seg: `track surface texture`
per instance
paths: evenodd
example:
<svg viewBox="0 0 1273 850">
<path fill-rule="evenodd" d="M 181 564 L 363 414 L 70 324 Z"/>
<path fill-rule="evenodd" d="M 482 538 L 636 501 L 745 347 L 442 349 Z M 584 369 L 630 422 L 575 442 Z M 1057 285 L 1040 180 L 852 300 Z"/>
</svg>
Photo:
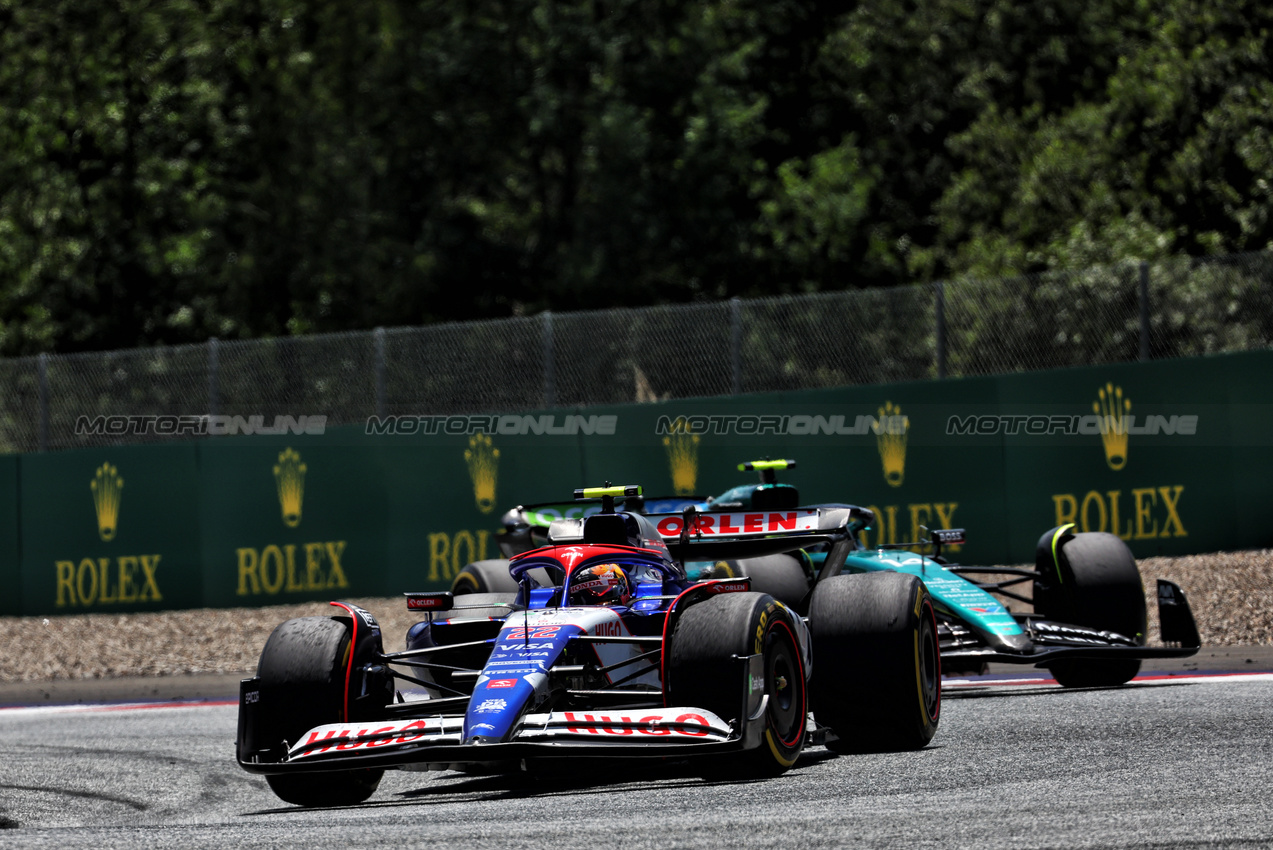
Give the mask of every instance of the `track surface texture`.
<svg viewBox="0 0 1273 850">
<path fill-rule="evenodd" d="M 708 783 L 673 765 L 599 763 L 553 777 L 389 772 L 371 802 L 342 810 L 307 810 L 280 804 L 261 779 L 242 772 L 233 761 L 236 706 L 204 703 L 172 707 L 53 707 L 0 710 L 0 847 L 51 847 L 459 847 L 463 848 L 878 847 L 1077 848 L 1273 846 L 1273 810 L 1267 804 L 1273 778 L 1273 737 L 1269 733 L 1273 675 L 1153 679 L 1114 689 L 1066 691 L 1054 685 L 989 678 L 953 681 L 945 688 L 941 724 L 933 743 L 921 752 L 836 757 L 821 747 L 806 750 L 795 769 L 777 780 Z"/>
</svg>

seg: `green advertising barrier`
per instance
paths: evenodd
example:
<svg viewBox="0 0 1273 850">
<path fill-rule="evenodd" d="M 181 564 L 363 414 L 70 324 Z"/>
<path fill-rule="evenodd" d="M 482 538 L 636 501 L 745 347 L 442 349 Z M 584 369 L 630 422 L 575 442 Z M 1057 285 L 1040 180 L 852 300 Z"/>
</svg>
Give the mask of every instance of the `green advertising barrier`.
<svg viewBox="0 0 1273 850">
<path fill-rule="evenodd" d="M 517 504 L 569 500 L 574 488 L 581 486 L 580 430 L 589 430 L 604 440 L 604 432 L 614 430 L 603 412 L 558 411 L 498 416 L 447 416 L 445 426 L 430 417 L 432 432 L 402 433 L 407 427 L 399 420 L 397 432 L 365 436 L 374 447 L 371 454 L 390 497 L 387 507 L 389 570 L 387 578 L 396 591 L 448 589 L 454 576 L 470 561 L 501 557 L 495 537 L 502 515 Z"/>
<path fill-rule="evenodd" d="M 220 437 L 195 443 L 106 448 L 0 458 L 0 524 L 16 530 L 0 541 L 0 571 L 7 613 L 41 614 L 267 604 L 444 589 L 468 561 L 499 557 L 496 535 L 503 513 L 517 504 L 568 501 L 574 488 L 604 483 L 641 484 L 647 496 L 714 495 L 756 479 L 737 464 L 762 457 L 797 459 L 778 479 L 800 487 L 802 503 L 847 502 L 872 508 L 878 519 L 864 536 L 867 544 L 912 542 L 934 527 L 965 527 L 968 543 L 946 550 L 966 564 L 1032 562 L 1038 536 L 1058 523 L 1119 534 L 1139 557 L 1273 546 L 1273 527 L 1264 516 L 1273 499 L 1273 408 L 1269 392 L 1273 352 L 1265 352 L 973 378 L 511 414 L 409 417 L 330 429 L 321 435 Z"/>
<path fill-rule="evenodd" d="M 331 436 L 235 437 L 202 442 L 199 447 L 203 582 L 203 604 L 218 607 L 267 604 L 387 594 L 395 590 L 387 583 L 388 494 L 382 470 L 369 461 L 373 452 L 369 446 L 352 444 L 339 432 Z"/>
<path fill-rule="evenodd" d="M 1120 364 L 1000 378 L 1003 394 L 1000 415 L 1026 417 L 1006 439 L 1005 465 L 1009 490 L 1014 494 L 1007 519 L 1013 538 L 1012 559 L 1031 561 L 1035 547 L 1028 532 L 1073 522 L 1079 531 L 1107 531 L 1124 539 L 1137 557 L 1219 550 L 1241 545 L 1237 532 L 1227 383 L 1229 375 L 1217 372 L 1215 361 L 1198 359 L 1144 364 Z M 1113 426 L 1100 433 L 1101 424 Z"/>
<path fill-rule="evenodd" d="M 1227 396 L 1226 401 L 1230 416 L 1229 441 L 1232 498 L 1234 506 L 1235 540 L 1250 542 L 1221 548 L 1238 548 L 1273 545 L 1273 359 L 1268 352 L 1252 352 L 1225 357 Z M 1215 478 L 1215 487 L 1226 487 L 1224 481 Z"/>
<path fill-rule="evenodd" d="M 202 566 L 198 557 L 200 484 L 195 443 L 152 446 L 129 446 L 26 455 L 20 458 L 22 607 L 25 614 L 59 614 L 157 610 L 200 606 Z"/>
<path fill-rule="evenodd" d="M 757 474 L 738 472 L 738 463 L 764 457 L 797 459 L 798 467 L 780 474 L 780 480 L 799 487 L 803 503 L 848 502 L 872 508 L 878 519 L 865 537 L 868 542 L 901 543 L 918 539 L 926 528 L 969 526 L 991 528 L 1000 525 L 1005 507 L 1000 440 L 982 438 L 957 443 L 944 435 L 942 412 L 959 412 L 979 400 L 981 409 L 995 404 L 997 385 L 989 378 L 956 383 L 917 383 L 756 395 L 732 399 L 705 399 L 613 408 L 620 424 L 615 442 L 585 439 L 585 467 L 590 478 L 643 484 L 648 495 L 717 495 L 733 486 L 755 480 Z M 972 539 L 965 554 L 994 560 L 1007 550 L 990 535 Z"/>
<path fill-rule="evenodd" d="M 1261 352 L 1228 356 L 1068 369 L 1017 375 L 681 401 L 610 408 L 620 421 L 618 442 L 585 441 L 585 463 L 591 478 L 608 477 L 645 484 L 649 493 L 716 494 L 748 477 L 734 469 L 738 461 L 758 457 L 795 457 L 801 464 L 780 478 L 800 487 L 803 502 L 845 501 L 870 507 L 878 514 L 875 526 L 865 537 L 868 544 L 913 541 L 927 528 L 964 527 L 969 543 L 951 551 L 967 564 L 1032 562 L 1038 537 L 1049 528 L 1072 521 L 1078 529 L 1117 533 L 1139 558 L 1271 545 L 1273 534 L 1260 509 L 1273 501 L 1273 405 L 1266 404 L 1273 353 Z"/>
<path fill-rule="evenodd" d="M 0 597 L 0 615 L 15 615 L 22 612 L 22 601 L 19 540 L 19 462 L 17 456 L 0 456 L 0 585 L 4 590 Z"/>
</svg>

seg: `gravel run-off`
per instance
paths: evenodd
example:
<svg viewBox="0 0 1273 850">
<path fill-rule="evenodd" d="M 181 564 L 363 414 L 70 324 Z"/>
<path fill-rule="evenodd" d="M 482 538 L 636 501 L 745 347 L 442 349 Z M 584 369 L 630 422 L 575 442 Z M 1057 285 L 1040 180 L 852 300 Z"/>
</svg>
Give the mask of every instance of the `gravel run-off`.
<svg viewBox="0 0 1273 850">
<path fill-rule="evenodd" d="M 6 651 L 0 654 L 0 682 L 8 682 L 196 674 L 254 674 L 260 650 L 273 629 L 288 618 L 341 613 L 325 603 L 313 602 L 255 608 L 185 610 L 138 614 L 89 614 L 40 617 L 0 617 Z M 1157 643 L 1156 578 L 1174 581 L 1185 591 L 1194 612 L 1204 646 L 1241 646 L 1273 644 L 1273 549 L 1175 557 L 1154 557 L 1138 561 L 1148 599 L 1150 644 Z M 348 599 L 373 613 L 381 621 L 386 651 L 402 650 L 406 630 L 421 617 L 406 610 L 404 599 L 400 597 Z M 1026 609 L 1020 602 L 1005 600 L 1014 611 Z"/>
</svg>

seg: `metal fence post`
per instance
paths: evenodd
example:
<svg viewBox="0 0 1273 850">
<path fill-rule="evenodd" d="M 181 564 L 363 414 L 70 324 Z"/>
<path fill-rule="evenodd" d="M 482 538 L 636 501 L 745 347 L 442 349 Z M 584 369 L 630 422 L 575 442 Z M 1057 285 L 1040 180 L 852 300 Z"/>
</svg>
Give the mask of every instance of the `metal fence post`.
<svg viewBox="0 0 1273 850">
<path fill-rule="evenodd" d="M 48 366 L 48 354 L 43 352 L 38 355 L 37 365 L 38 371 L 38 394 L 39 414 L 38 451 L 43 452 L 48 451 L 50 426 L 49 403 Z"/>
<path fill-rule="evenodd" d="M 732 372 L 731 393 L 736 396 L 742 392 L 742 365 L 741 358 L 742 336 L 742 307 L 740 298 L 737 296 L 730 298 L 731 355 Z"/>
<path fill-rule="evenodd" d="M 1139 300 L 1140 322 L 1140 341 L 1139 360 L 1144 361 L 1150 360 L 1150 313 L 1149 290 L 1149 264 L 1142 260 L 1139 264 Z"/>
<path fill-rule="evenodd" d="M 219 342 L 215 336 L 208 339 L 208 367 L 208 415 L 216 416 L 219 405 Z"/>
<path fill-rule="evenodd" d="M 935 319 L 936 349 L 935 354 L 937 378 L 943 380 L 946 376 L 946 334 L 945 311 L 944 282 L 935 282 Z"/>
<path fill-rule="evenodd" d="M 386 333 L 383 327 L 378 326 L 373 331 L 375 359 L 375 406 L 376 416 L 381 419 L 385 418 L 386 400 Z"/>
<path fill-rule="evenodd" d="M 544 381 L 544 402 L 546 407 L 552 407 L 555 403 L 555 368 L 552 312 L 546 309 L 543 313 L 542 344 L 542 350 Z"/>
</svg>

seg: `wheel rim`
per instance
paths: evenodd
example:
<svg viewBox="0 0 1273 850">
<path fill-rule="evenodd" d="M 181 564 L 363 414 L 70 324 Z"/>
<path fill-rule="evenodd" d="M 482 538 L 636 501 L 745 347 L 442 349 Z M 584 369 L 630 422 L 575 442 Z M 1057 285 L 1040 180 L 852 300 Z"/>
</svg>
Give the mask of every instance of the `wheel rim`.
<svg viewBox="0 0 1273 850">
<path fill-rule="evenodd" d="M 940 655 L 936 637 L 935 616 L 930 604 L 925 604 L 924 612 L 920 619 L 920 678 L 926 714 L 931 721 L 936 719 L 940 709 Z"/>
<path fill-rule="evenodd" d="M 778 623 L 769 632 L 765 663 L 766 669 L 766 693 L 769 697 L 768 712 L 770 725 L 785 747 L 794 747 L 803 735 L 804 679 L 794 644 L 794 639 L 785 625 Z"/>
</svg>

